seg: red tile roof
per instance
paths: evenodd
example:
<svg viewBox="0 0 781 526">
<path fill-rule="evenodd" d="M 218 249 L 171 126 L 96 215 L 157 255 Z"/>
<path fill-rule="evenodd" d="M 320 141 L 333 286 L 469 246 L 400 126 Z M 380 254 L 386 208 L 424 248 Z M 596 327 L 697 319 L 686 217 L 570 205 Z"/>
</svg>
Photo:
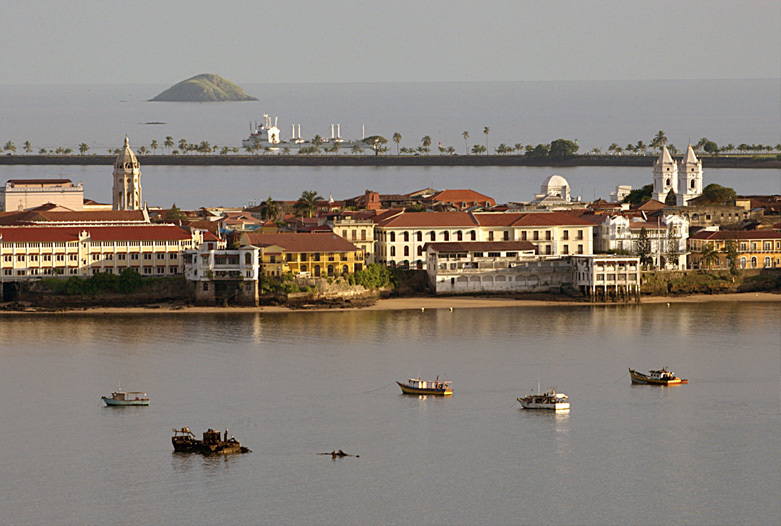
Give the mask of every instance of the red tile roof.
<svg viewBox="0 0 781 526">
<path fill-rule="evenodd" d="M 92 226 L 64 227 L 0 227 L 0 239 L 4 242 L 58 242 L 77 241 L 80 232 L 87 231 L 92 241 L 137 241 L 188 240 L 192 239 L 191 235 L 179 227 L 171 225 L 141 225 L 137 226 L 96 227 Z"/>
<path fill-rule="evenodd" d="M 380 221 L 377 225 L 381 227 L 394 228 L 425 228 L 448 227 L 472 227 L 477 226 L 477 223 L 471 214 L 464 212 L 406 212 Z"/>
<path fill-rule="evenodd" d="M 352 252 L 360 250 L 354 244 L 333 233 L 279 233 L 275 234 L 247 233 L 242 236 L 242 240 L 246 240 L 249 244 L 260 247 L 266 247 L 276 245 L 282 247 L 288 252 L 298 253 L 325 252 Z"/>
<path fill-rule="evenodd" d="M 479 193 L 470 189 L 448 189 L 437 193 L 430 198 L 430 199 L 434 201 L 458 204 L 464 202 L 468 205 L 474 202 L 481 204 L 488 202 L 493 206 L 495 203 L 494 199 Z"/>
<path fill-rule="evenodd" d="M 533 212 L 529 213 L 474 213 L 473 215 L 481 226 L 500 226 L 533 227 L 570 226 L 593 226 L 593 222 L 589 221 L 577 216 L 564 212 Z"/>
</svg>

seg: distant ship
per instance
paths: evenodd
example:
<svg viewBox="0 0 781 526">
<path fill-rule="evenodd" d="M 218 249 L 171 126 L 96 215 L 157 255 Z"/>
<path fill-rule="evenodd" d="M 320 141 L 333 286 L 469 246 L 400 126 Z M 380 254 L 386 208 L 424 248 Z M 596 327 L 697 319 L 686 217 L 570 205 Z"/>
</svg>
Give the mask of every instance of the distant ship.
<svg viewBox="0 0 781 526">
<path fill-rule="evenodd" d="M 264 120 L 261 124 L 253 126 L 250 122 L 251 134 L 242 141 L 242 147 L 247 148 L 257 147 L 260 151 L 270 151 L 276 153 L 288 153 L 295 154 L 306 148 L 315 148 L 315 143 L 311 140 L 305 140 L 301 138 L 301 125 L 292 124 L 291 140 L 282 140 L 280 130 L 277 125 L 277 117 L 274 117 L 273 126 L 269 114 L 263 114 Z M 356 145 L 363 152 L 372 151 L 372 147 L 361 140 L 346 140 L 340 137 L 340 124 L 331 125 L 331 138 L 322 138 L 322 142 L 317 147 L 323 152 L 335 145 L 339 146 L 339 153 L 350 153 Z"/>
</svg>

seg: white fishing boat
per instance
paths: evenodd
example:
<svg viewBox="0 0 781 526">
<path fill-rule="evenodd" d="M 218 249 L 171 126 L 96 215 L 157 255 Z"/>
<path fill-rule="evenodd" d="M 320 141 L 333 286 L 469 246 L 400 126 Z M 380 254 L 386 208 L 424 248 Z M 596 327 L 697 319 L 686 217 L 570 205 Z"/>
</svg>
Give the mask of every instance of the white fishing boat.
<svg viewBox="0 0 781 526">
<path fill-rule="evenodd" d="M 516 398 L 524 409 L 540 409 L 558 411 L 570 410 L 570 403 L 567 395 L 562 393 L 557 393 L 554 389 L 550 389 L 542 393 L 533 393 L 527 396 Z"/>
<path fill-rule="evenodd" d="M 119 387 L 117 391 L 112 392 L 110 396 L 105 396 L 101 398 L 107 406 L 149 406 L 150 401 L 145 392 L 135 391 L 125 392 Z"/>
<path fill-rule="evenodd" d="M 372 147 L 361 140 L 346 140 L 341 137 L 340 124 L 331 124 L 331 139 L 323 137 L 317 145 L 313 140 L 306 140 L 301 138 L 301 125 L 291 125 L 292 129 L 290 140 L 283 140 L 275 116 L 272 124 L 271 117 L 267 114 L 263 114 L 264 120 L 260 124 L 250 125 L 250 135 L 242 141 L 242 147 L 247 148 L 256 148 L 262 151 L 267 151 L 276 153 L 295 154 L 306 148 L 310 148 L 314 150 L 320 149 L 322 151 L 330 149 L 337 145 L 339 150 L 343 153 L 351 152 L 356 147 L 360 148 L 362 152 L 372 151 Z"/>
</svg>

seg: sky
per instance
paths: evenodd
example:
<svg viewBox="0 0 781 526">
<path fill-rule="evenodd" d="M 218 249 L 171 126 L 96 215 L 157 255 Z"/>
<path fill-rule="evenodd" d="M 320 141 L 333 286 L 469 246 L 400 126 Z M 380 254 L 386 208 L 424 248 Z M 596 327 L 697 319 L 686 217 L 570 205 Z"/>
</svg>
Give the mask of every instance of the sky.
<svg viewBox="0 0 781 526">
<path fill-rule="evenodd" d="M 375 1 L 206 1 L 26 0 L 0 0 L 0 84 L 172 84 L 201 73 L 215 73 L 237 83 L 427 82 L 781 78 L 781 2 L 774 0 L 686 1 L 549 1 L 525 0 Z"/>
</svg>

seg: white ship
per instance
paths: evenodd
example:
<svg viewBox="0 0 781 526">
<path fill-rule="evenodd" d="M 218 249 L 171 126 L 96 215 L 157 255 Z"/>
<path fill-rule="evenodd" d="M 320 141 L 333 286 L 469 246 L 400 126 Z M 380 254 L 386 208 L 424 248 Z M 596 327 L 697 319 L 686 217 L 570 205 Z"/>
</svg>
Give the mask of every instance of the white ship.
<svg viewBox="0 0 781 526">
<path fill-rule="evenodd" d="M 309 153 L 317 153 L 318 150 L 324 153 L 333 152 L 334 145 L 338 147 L 337 153 L 352 153 L 355 147 L 359 147 L 362 153 L 372 151 L 372 147 L 361 140 L 346 140 L 341 137 L 340 130 L 340 124 L 331 124 L 331 138 L 323 137 L 317 144 L 312 140 L 306 140 L 301 138 L 301 125 L 292 124 L 291 140 L 283 140 L 277 122 L 278 117 L 274 117 L 273 126 L 269 114 L 263 114 L 264 121 L 254 126 L 250 123 L 251 134 L 242 141 L 242 147 L 247 148 L 256 148 L 260 151 L 288 154 L 296 154 L 305 149 L 309 149 Z"/>
</svg>

